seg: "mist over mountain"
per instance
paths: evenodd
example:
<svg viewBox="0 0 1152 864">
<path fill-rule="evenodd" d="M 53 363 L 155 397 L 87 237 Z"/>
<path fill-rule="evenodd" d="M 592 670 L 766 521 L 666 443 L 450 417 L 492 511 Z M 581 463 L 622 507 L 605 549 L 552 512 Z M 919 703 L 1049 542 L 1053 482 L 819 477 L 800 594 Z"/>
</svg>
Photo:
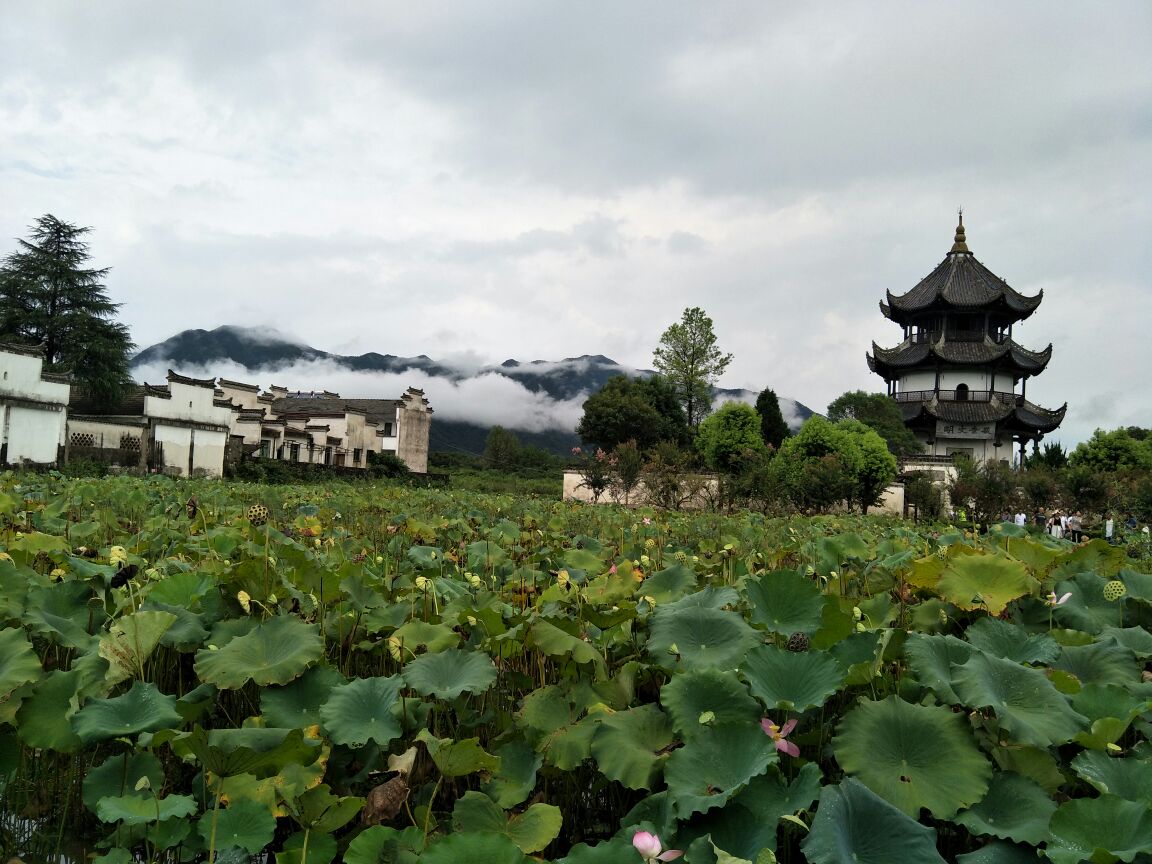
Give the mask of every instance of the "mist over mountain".
<svg viewBox="0 0 1152 864">
<path fill-rule="evenodd" d="M 653 372 L 624 366 L 603 355 L 584 355 L 556 361 L 509 359 L 498 365 L 483 366 L 448 360 L 436 361 L 424 355 L 406 357 L 372 352 L 352 357 L 322 351 L 271 330 L 224 325 L 213 330 L 186 330 L 139 352 L 130 364 L 136 381 L 161 382 L 169 368 L 194 377 L 218 377 L 268 387 L 275 384 L 294 390 L 330 390 L 349 398 L 377 398 L 400 394 L 410 385 L 425 391 L 435 412 L 430 441 L 431 450 L 482 453 L 487 432 L 496 424 L 515 430 L 523 443 L 563 454 L 579 442 L 574 430 L 582 415 L 584 400 L 614 375 L 646 376 Z M 784 418 L 794 430 L 813 413 L 808 407 L 783 395 L 779 399 Z M 716 389 L 716 401 L 755 401 L 755 391 Z"/>
</svg>

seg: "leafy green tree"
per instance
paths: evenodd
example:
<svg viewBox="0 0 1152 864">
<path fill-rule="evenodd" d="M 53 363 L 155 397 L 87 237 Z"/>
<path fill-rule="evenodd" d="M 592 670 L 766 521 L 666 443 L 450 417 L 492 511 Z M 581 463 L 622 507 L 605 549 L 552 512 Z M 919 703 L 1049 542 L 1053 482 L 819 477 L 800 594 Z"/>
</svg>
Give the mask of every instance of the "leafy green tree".
<svg viewBox="0 0 1152 864">
<path fill-rule="evenodd" d="M 696 447 L 708 466 L 714 470 L 726 474 L 737 474 L 750 457 L 766 450 L 760 431 L 760 417 L 752 407 L 742 402 L 729 402 L 701 422 L 696 440 Z"/>
<path fill-rule="evenodd" d="M 1059 442 L 1047 442 L 1042 450 L 1038 450 L 1026 458 L 1025 463 L 1027 468 L 1044 468 L 1055 470 L 1064 468 L 1067 464 L 1068 459 L 1067 454 Z"/>
<path fill-rule="evenodd" d="M 681 321 L 670 326 L 662 334 L 659 346 L 655 349 L 653 362 L 656 368 L 671 384 L 683 408 L 689 428 L 695 433 L 701 421 L 710 411 L 713 385 L 731 362 L 733 355 L 723 353 L 718 347 L 712 321 L 700 307 L 692 307 L 684 310 Z"/>
<path fill-rule="evenodd" d="M 588 397 L 584 405 L 584 413 L 576 430 L 585 444 L 593 444 L 609 452 L 629 441 L 634 441 L 641 450 L 651 447 L 660 441 L 670 441 L 677 444 L 684 444 L 688 442 L 687 425 L 682 409 L 669 383 L 660 376 L 635 379 L 620 375 L 610 378 L 600 390 Z"/>
<path fill-rule="evenodd" d="M 921 452 L 922 446 L 915 436 L 904 424 L 902 414 L 896 402 L 884 394 L 857 390 L 844 393 L 829 405 L 827 414 L 829 421 L 856 420 L 875 430 L 886 443 L 889 450 L 900 459 Z"/>
<path fill-rule="evenodd" d="M 7 256 L 0 270 L 0 340 L 43 346 L 45 366 L 50 371 L 70 371 L 77 384 L 103 403 L 113 402 L 131 381 L 128 370 L 132 344 L 127 327 L 114 319 L 120 306 L 107 297 L 104 282 L 109 270 L 85 268 L 90 256 L 84 237 L 91 229 L 74 226 L 49 214 L 39 218 L 31 228 L 29 240 L 19 239 L 19 250 Z"/>
<path fill-rule="evenodd" d="M 755 409 L 760 418 L 761 426 L 761 434 L 764 442 L 775 449 L 779 449 L 782 443 L 791 433 L 789 428 L 782 415 L 778 398 L 774 391 L 770 389 L 765 389 L 758 395 L 755 405 Z"/>
<path fill-rule="evenodd" d="M 1152 440 L 1134 438 L 1126 428 L 1107 431 L 1096 429 L 1091 439 L 1078 445 L 1068 457 L 1068 464 L 1073 467 L 1084 467 L 1100 472 L 1113 472 L 1127 468 L 1135 468 L 1145 470 L 1152 470 Z"/>
<path fill-rule="evenodd" d="M 633 439 L 617 446 L 612 454 L 612 458 L 615 476 L 613 483 L 613 488 L 619 499 L 627 505 L 630 501 L 631 495 L 640 483 L 645 463 L 643 454 Z"/>
<path fill-rule="evenodd" d="M 503 470 L 508 470 L 516 467 L 520 456 L 521 443 L 516 433 L 498 425 L 491 428 L 486 440 L 483 459 L 487 467 Z"/>
<path fill-rule="evenodd" d="M 954 508 L 964 507 L 973 523 L 986 526 L 1013 508 L 1017 477 L 1010 467 L 1000 462 L 988 461 L 977 463 L 967 459 L 957 459 L 956 464 L 957 474 L 951 484 L 950 491 Z"/>
<path fill-rule="evenodd" d="M 778 480 L 788 491 L 789 496 L 800 509 L 827 509 L 837 503 L 859 504 L 864 512 L 877 501 L 888 484 L 895 478 L 897 467 L 896 461 L 883 440 L 874 430 L 856 421 L 848 420 L 833 423 L 820 416 L 812 416 L 798 433 L 784 442 L 776 459 Z"/>
</svg>

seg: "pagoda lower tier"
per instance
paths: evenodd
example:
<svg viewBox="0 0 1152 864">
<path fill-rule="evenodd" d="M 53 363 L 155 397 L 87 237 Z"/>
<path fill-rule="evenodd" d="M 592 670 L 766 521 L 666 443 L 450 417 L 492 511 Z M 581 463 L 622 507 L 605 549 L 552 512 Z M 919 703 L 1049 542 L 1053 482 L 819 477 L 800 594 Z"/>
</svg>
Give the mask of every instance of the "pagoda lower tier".
<svg viewBox="0 0 1152 864">
<path fill-rule="evenodd" d="M 1012 461 L 1015 444 L 1022 462 L 1028 442 L 1038 443 L 1044 435 L 1056 429 L 1064 418 L 1067 406 L 1054 410 L 1045 409 L 1012 392 L 958 390 L 904 391 L 894 394 L 906 425 L 925 446 L 925 455 L 940 457 L 966 456 L 979 461 Z"/>
</svg>

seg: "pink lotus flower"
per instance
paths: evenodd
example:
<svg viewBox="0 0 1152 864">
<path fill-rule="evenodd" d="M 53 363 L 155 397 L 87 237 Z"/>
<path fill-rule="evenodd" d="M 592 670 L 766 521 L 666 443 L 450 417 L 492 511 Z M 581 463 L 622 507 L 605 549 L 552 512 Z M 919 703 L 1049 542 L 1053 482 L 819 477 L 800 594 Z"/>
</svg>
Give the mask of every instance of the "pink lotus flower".
<svg viewBox="0 0 1152 864">
<path fill-rule="evenodd" d="M 649 517 L 645 517 L 641 520 L 645 526 L 647 526 L 651 524 L 651 518 Z"/>
<path fill-rule="evenodd" d="M 1058 598 L 1054 591 L 1048 594 L 1045 602 L 1052 607 L 1063 605 L 1071 598 L 1072 594 L 1071 592 L 1067 592 Z"/>
<path fill-rule="evenodd" d="M 609 571 L 610 574 L 615 574 L 617 571 L 617 567 L 615 563 L 613 563 L 610 568 Z"/>
<path fill-rule="evenodd" d="M 679 850 L 662 851 L 662 845 L 658 835 L 645 831 L 639 831 L 634 834 L 632 842 L 644 861 L 670 861 L 681 857 L 683 852 Z"/>
<path fill-rule="evenodd" d="M 786 736 L 792 732 L 797 723 L 796 719 L 792 719 L 786 722 L 783 727 L 778 726 L 765 716 L 760 723 L 763 731 L 771 737 L 777 750 L 794 757 L 799 757 L 799 749 L 796 744 L 785 740 Z"/>
</svg>

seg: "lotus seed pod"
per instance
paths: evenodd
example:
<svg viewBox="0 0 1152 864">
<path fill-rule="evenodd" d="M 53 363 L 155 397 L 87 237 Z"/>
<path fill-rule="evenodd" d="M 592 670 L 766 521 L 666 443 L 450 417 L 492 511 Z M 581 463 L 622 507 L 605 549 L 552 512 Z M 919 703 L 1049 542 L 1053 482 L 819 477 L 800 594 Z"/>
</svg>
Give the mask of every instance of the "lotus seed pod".
<svg viewBox="0 0 1152 864">
<path fill-rule="evenodd" d="M 249 507 L 246 513 L 247 520 L 255 527 L 259 527 L 263 525 L 267 522 L 269 514 L 268 508 L 262 504 L 256 504 Z"/>
<path fill-rule="evenodd" d="M 802 632 L 795 632 L 790 635 L 788 639 L 787 646 L 788 650 L 794 652 L 804 652 L 808 650 L 810 645 L 810 640 L 808 635 Z"/>
<path fill-rule="evenodd" d="M 1112 580 L 1105 585 L 1103 591 L 1103 595 L 1106 600 L 1110 602 L 1117 601 L 1126 594 L 1126 586 L 1122 581 L 1116 580 Z"/>
</svg>

